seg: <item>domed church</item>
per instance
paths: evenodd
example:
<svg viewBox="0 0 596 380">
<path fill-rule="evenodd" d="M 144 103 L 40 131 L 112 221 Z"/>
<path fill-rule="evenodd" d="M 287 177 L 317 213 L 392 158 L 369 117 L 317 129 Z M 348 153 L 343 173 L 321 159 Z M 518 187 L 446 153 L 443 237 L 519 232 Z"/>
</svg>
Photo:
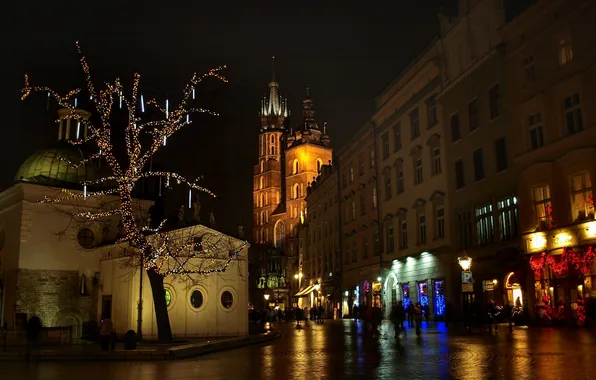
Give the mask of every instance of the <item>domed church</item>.
<svg viewBox="0 0 596 380">
<path fill-rule="evenodd" d="M 65 119 L 58 124 L 58 140 L 53 147 L 36 152 L 26 159 L 17 171 L 14 184 L 0 193 L 0 326 L 5 326 L 15 340 L 24 328 L 26 321 L 33 315 L 40 317 L 48 340 L 57 339 L 62 342 L 75 342 L 80 338 L 90 337 L 101 318 L 111 318 L 116 334 L 123 335 L 126 331 L 141 328 L 144 339 L 156 337 L 157 333 L 151 288 L 146 273 L 130 265 L 133 248 L 125 244 L 116 244 L 117 239 L 122 236 L 119 218 L 83 223 L 72 217 L 83 210 L 93 212 L 102 209 L 106 203 L 120 201 L 115 197 L 91 198 L 48 204 L 38 202 L 46 197 L 54 198 L 66 191 L 83 192 L 81 182 L 95 180 L 107 176 L 109 168 L 104 162 L 91 162 L 74 168 L 66 162 L 78 163 L 87 156 L 83 146 L 70 144 L 69 140 L 84 139 L 89 131 L 75 120 Z M 174 228 L 160 236 L 154 235 L 148 239 L 158 238 L 181 239 L 214 237 L 242 250 L 224 273 L 200 277 L 171 275 L 164 278 L 166 300 L 173 336 L 240 336 L 248 334 L 248 287 L 247 244 L 200 224 L 198 220 L 185 220 L 182 216 Z M 140 222 L 147 219 L 148 211 L 154 201 L 135 199 L 134 209 L 138 210 Z M 87 120 L 92 114 L 83 110 L 75 110 Z"/>
</svg>

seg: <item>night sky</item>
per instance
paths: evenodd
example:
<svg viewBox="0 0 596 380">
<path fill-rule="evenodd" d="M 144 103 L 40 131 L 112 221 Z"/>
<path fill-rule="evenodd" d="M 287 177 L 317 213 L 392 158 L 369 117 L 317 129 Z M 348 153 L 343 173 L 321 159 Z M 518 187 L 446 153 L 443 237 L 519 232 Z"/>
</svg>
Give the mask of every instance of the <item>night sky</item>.
<svg viewBox="0 0 596 380">
<path fill-rule="evenodd" d="M 47 113 L 45 96 L 39 93 L 22 103 L 18 97 L 25 72 L 29 73 L 33 85 L 46 85 L 63 91 L 83 85 L 74 43 L 78 39 L 98 80 L 113 80 L 117 75 L 129 86 L 133 72 L 140 71 L 147 93 L 174 101 L 194 71 L 203 72 L 212 67 L 227 63 L 226 75 L 230 82 L 226 84 L 211 80 L 198 90 L 204 105 L 220 113 L 220 117 L 197 117 L 195 122 L 170 140 L 166 151 L 158 158 L 168 169 L 192 177 L 204 175 L 204 184 L 220 196 L 214 203 L 203 201 L 204 209 L 214 208 L 218 224 L 232 229 L 240 219 L 250 234 L 252 220 L 252 174 L 257 155 L 258 114 L 261 96 L 265 94 L 271 77 L 271 56 L 276 55 L 276 77 L 283 93 L 287 94 L 294 124 L 299 123 L 300 105 L 308 85 L 317 108 L 317 118 L 320 123 L 327 120 L 333 147 L 337 148 L 370 117 L 374 109 L 373 97 L 438 33 L 438 19 L 436 15 L 442 0 L 375 2 L 379 6 L 346 7 L 336 8 L 323 4 L 309 7 L 292 7 L 281 1 L 244 8 L 219 8 L 202 6 L 202 1 L 147 1 L 134 4 L 128 1 L 112 2 L 92 2 L 103 6 L 91 6 L 84 2 L 21 2 L 8 12 L 9 22 L 3 51 L 7 53 L 9 69 L 2 73 L 2 113 L 7 116 L 2 126 L 0 185 L 4 188 L 11 185 L 16 171 L 25 158 L 37 150 L 53 146 L 57 133 L 55 107 Z"/>
</svg>

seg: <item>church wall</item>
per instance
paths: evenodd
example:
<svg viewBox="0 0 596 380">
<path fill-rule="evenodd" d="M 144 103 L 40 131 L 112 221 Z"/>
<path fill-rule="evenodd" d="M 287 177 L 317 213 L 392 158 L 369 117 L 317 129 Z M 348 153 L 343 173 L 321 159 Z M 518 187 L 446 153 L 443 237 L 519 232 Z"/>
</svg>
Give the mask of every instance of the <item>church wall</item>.
<svg viewBox="0 0 596 380">
<path fill-rule="evenodd" d="M 167 276 L 164 281 L 164 288 L 170 292 L 172 298 L 168 310 L 172 332 L 175 337 L 188 336 L 243 336 L 248 334 L 248 283 L 247 246 L 240 255 L 241 259 L 230 265 L 225 272 L 206 276 Z M 139 293 L 139 271 L 124 266 L 124 258 L 102 260 L 101 265 L 101 295 L 97 303 L 101 313 L 101 297 L 112 297 L 112 321 L 116 334 L 124 334 L 128 330 L 137 330 L 137 304 Z M 158 337 L 151 287 L 147 274 L 143 270 L 143 338 L 149 339 Z M 198 289 L 203 295 L 203 303 L 198 309 L 191 306 L 191 294 Z M 227 309 L 222 306 L 221 298 L 223 291 L 230 291 L 234 298 L 232 307 Z M 195 284 L 188 279 L 199 279 Z"/>
<path fill-rule="evenodd" d="M 4 314 L 0 317 L 0 321 L 8 326 L 12 326 L 14 322 L 14 315 L 16 299 L 17 277 L 20 243 L 22 203 L 21 205 L 22 192 L 20 187 L 13 187 L 0 195 L 0 278 L 3 281 L 6 294 L 4 296 L 4 303 L 0 305 L 0 313 Z M 2 299 L 0 294 L 0 304 Z"/>
<path fill-rule="evenodd" d="M 81 284 L 81 279 L 78 271 L 60 270 L 43 270 L 19 269 L 16 306 L 16 313 L 26 313 L 29 317 L 34 314 L 40 317 L 44 327 L 66 326 L 75 325 L 80 329 L 81 324 L 95 318 L 95 313 L 92 292 L 87 291 L 86 295 L 82 294 L 84 290 Z"/>
</svg>

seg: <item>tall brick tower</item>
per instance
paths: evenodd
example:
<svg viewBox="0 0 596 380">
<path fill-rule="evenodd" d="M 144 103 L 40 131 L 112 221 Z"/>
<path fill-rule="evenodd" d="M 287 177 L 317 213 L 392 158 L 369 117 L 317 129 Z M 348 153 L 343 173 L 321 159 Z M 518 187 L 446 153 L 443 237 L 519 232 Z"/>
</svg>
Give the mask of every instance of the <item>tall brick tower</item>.
<svg viewBox="0 0 596 380">
<path fill-rule="evenodd" d="M 253 233 L 253 241 L 262 244 L 274 244 L 283 250 L 285 242 L 275 242 L 274 235 L 274 222 L 271 217 L 273 212 L 284 199 L 283 178 L 283 162 L 284 122 L 288 116 L 287 107 L 287 99 L 281 97 L 278 84 L 275 79 L 275 70 L 273 65 L 272 80 L 269 84 L 269 95 L 261 99 L 259 146 L 258 164 L 254 166 L 253 205 L 254 224 Z"/>
</svg>

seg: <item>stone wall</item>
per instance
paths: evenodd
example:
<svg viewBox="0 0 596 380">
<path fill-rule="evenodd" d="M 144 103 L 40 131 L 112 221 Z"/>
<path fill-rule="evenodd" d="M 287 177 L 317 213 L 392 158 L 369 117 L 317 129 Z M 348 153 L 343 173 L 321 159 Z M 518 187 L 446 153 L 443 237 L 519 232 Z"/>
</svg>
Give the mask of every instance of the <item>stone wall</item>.
<svg viewBox="0 0 596 380">
<path fill-rule="evenodd" d="M 95 308 L 97 303 L 93 301 L 93 293 L 89 287 L 88 295 L 81 295 L 81 278 L 78 271 L 40 270 L 20 269 L 18 277 L 17 300 L 16 313 L 27 313 L 28 317 L 34 314 L 40 317 L 44 327 L 80 325 L 84 322 L 95 319 L 97 314 Z"/>
</svg>

